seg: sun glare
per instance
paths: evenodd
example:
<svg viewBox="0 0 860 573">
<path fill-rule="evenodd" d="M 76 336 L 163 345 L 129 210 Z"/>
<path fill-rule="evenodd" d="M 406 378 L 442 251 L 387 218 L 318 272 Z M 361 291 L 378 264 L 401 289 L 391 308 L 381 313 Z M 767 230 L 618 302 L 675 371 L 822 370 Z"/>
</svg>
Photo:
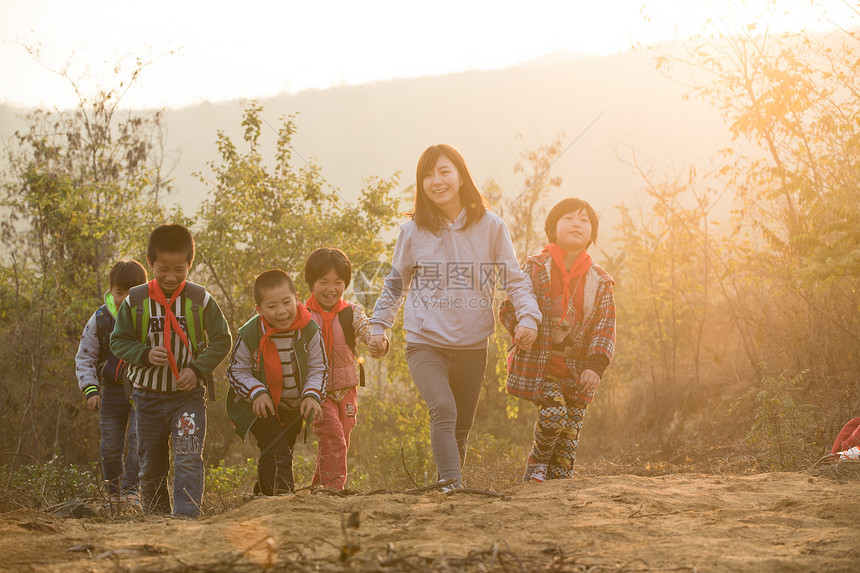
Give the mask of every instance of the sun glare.
<svg viewBox="0 0 860 573">
<path fill-rule="evenodd" d="M 125 104 L 137 107 L 172 106 L 245 97 L 264 97 L 281 93 L 406 77 L 443 74 L 473 69 L 497 69 L 560 52 L 604 56 L 663 41 L 687 38 L 696 34 L 745 28 L 779 32 L 806 29 L 815 31 L 857 25 L 859 13 L 844 2 L 773 1 L 687 2 L 659 0 L 636 3 L 617 1 L 587 4 L 555 0 L 530 2 L 526 10 L 521 2 L 437 2 L 431 9 L 400 1 L 312 3 L 246 3 L 240 11 L 232 4 L 215 3 L 201 11 L 192 4 L 152 2 L 146 8 L 92 0 L 88 9 L 58 1 L 35 4 L 21 0 L 4 1 L 0 35 L 0 73 L 6 80 L 0 89 L 0 101 L 21 105 L 69 106 L 75 104 L 75 95 L 66 83 L 43 68 L 65 69 L 88 90 L 116 85 L 116 63 L 124 58 L 129 68 L 136 58 L 158 61 L 148 67 Z M 23 46 L 37 49 L 41 64 L 35 62 Z"/>
</svg>

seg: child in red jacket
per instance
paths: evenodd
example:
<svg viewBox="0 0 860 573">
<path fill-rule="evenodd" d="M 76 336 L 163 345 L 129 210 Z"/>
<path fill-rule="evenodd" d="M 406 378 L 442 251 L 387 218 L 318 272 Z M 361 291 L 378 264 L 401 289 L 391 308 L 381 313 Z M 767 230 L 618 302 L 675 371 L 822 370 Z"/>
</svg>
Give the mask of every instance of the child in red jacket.
<svg viewBox="0 0 860 573">
<path fill-rule="evenodd" d="M 361 382 L 355 364 L 358 359 L 355 348 L 357 340 L 367 345 L 370 339 L 371 326 L 362 306 L 348 302 L 341 297 L 351 281 L 351 264 L 346 254 L 339 249 L 323 247 L 314 251 L 307 259 L 304 270 L 304 277 L 312 293 L 306 304 L 313 318 L 320 326 L 330 367 L 326 397 L 322 404 L 322 415 L 313 421 L 312 428 L 319 438 L 319 445 L 316 468 L 312 482 L 341 491 L 344 487 L 347 475 L 347 456 L 351 432 L 357 422 L 357 388 Z M 369 349 L 372 357 L 382 356 L 373 348 Z"/>
</svg>

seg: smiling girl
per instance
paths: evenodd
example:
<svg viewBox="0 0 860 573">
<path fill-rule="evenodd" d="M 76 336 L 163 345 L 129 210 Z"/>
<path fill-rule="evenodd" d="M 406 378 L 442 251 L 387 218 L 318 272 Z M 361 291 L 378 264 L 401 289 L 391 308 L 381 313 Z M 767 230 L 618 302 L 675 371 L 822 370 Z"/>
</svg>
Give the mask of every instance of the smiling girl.
<svg viewBox="0 0 860 573">
<path fill-rule="evenodd" d="M 540 253 L 527 259 L 522 269 L 531 279 L 543 317 L 536 342 L 531 348 L 517 347 L 509 354 L 507 384 L 508 393 L 535 402 L 538 408 L 538 418 L 534 430 L 534 440 L 523 480 L 541 482 L 546 480 L 571 477 L 586 407 L 591 403 L 605 369 L 609 365 L 615 346 L 615 306 L 612 277 L 592 261 L 587 249 L 597 239 L 598 219 L 593 207 L 583 199 L 570 197 L 553 206 L 546 219 L 545 230 L 549 243 Z M 516 341 L 518 321 L 512 302 L 507 299 L 500 308 L 500 320 Z"/>
<path fill-rule="evenodd" d="M 384 329 L 392 327 L 396 315 L 405 297 L 406 358 L 411 375 L 430 411 L 431 442 L 439 478 L 453 481 L 452 488 L 462 487 L 461 467 L 465 459 L 467 439 L 474 419 L 487 361 L 488 338 L 494 331 L 494 296 L 497 279 L 507 289 L 518 323 L 516 330 L 518 343 L 528 348 L 536 336 L 541 317 L 529 279 L 520 271 L 507 228 L 497 215 L 487 210 L 486 202 L 476 187 L 461 155 L 449 145 L 442 144 L 429 147 L 419 159 L 416 176 L 415 205 L 411 220 L 402 225 L 395 247 L 391 273 L 387 276 L 372 315 L 373 334 L 370 347 L 384 353 Z"/>
<path fill-rule="evenodd" d="M 339 249 L 324 247 L 316 250 L 308 257 L 304 269 L 304 277 L 312 293 L 306 303 L 312 317 L 320 326 L 330 366 L 330 373 L 326 396 L 322 404 L 322 415 L 313 421 L 312 428 L 319 438 L 319 447 L 316 467 L 312 483 L 343 490 L 347 475 L 347 456 L 351 433 L 357 422 L 357 391 L 360 381 L 355 364 L 357 359 L 356 342 L 367 344 L 370 340 L 370 324 L 362 306 L 348 302 L 341 297 L 351 281 L 351 263 L 346 254 Z M 376 357 L 382 354 L 372 349 L 370 355 Z"/>
</svg>

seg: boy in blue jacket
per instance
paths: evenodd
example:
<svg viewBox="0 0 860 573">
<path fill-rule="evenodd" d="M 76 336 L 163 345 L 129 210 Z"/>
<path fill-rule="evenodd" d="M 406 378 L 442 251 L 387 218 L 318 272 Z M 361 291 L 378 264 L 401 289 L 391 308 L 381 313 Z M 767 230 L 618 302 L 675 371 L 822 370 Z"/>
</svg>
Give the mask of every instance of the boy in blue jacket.
<svg viewBox="0 0 860 573">
<path fill-rule="evenodd" d="M 137 496 L 139 470 L 135 412 L 125 394 L 123 383 L 125 363 L 114 355 L 109 348 L 110 338 L 116 322 L 117 309 L 126 298 L 131 288 L 147 282 L 146 269 L 136 260 L 120 260 L 114 264 L 109 273 L 109 290 L 104 296 L 104 304 L 97 309 L 85 326 L 75 358 L 76 374 L 79 386 L 85 397 L 88 409 L 99 412 L 100 422 L 100 460 L 103 478 L 108 495 L 115 500 L 123 495 L 133 499 Z M 127 439 L 128 451 L 123 460 Z"/>
</svg>

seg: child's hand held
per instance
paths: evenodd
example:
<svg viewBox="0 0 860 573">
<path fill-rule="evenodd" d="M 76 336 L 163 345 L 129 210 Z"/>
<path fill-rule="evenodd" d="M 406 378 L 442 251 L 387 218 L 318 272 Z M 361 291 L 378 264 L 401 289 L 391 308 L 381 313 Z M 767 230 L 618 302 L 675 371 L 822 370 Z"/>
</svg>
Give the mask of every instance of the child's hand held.
<svg viewBox="0 0 860 573">
<path fill-rule="evenodd" d="M 368 347 L 370 351 L 371 356 L 375 358 L 381 356 L 381 352 L 383 347 L 382 342 L 385 337 L 384 335 L 372 335 L 369 342 Z"/>
<path fill-rule="evenodd" d="M 537 337 L 537 331 L 534 329 L 526 327 L 520 324 L 518 324 L 515 329 L 514 334 L 514 338 L 519 347 L 524 350 L 530 350 Z"/>
<path fill-rule="evenodd" d="M 383 335 L 376 335 L 372 337 L 368 346 L 372 358 L 380 358 L 388 353 L 390 344 L 386 335 L 382 334 Z"/>
</svg>

